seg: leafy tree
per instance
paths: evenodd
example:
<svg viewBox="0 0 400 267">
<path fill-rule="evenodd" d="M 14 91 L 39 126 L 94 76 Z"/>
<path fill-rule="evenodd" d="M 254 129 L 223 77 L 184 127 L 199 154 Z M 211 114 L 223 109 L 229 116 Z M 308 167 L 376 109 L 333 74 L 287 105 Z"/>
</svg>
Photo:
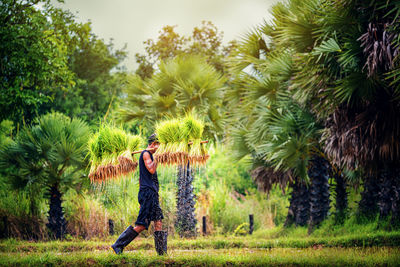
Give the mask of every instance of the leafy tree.
<svg viewBox="0 0 400 267">
<path fill-rule="evenodd" d="M 399 222 L 399 180 L 397 168 L 399 161 L 399 144 L 396 137 L 400 131 L 398 91 L 399 83 L 398 75 L 399 71 L 398 57 L 399 51 L 399 22 L 400 4 L 392 1 L 355 1 L 332 1 L 322 4 L 317 1 L 307 1 L 307 4 L 296 1 L 290 1 L 289 6 L 293 6 L 303 14 L 316 14 L 311 20 L 295 25 L 296 16 L 286 17 L 286 24 L 281 27 L 282 31 L 292 31 L 301 26 L 308 27 L 309 31 L 300 31 L 294 36 L 287 35 L 280 40 L 293 44 L 296 54 L 295 73 L 291 87 L 297 99 L 311 108 L 320 117 L 326 119 L 326 130 L 323 137 L 326 141 L 325 151 L 335 165 L 353 170 L 361 169 L 365 170 L 364 185 L 365 190 L 369 190 L 368 181 L 372 176 L 379 182 L 380 188 L 378 204 L 381 218 L 392 214 L 392 223 Z M 299 39 L 304 40 L 303 44 L 312 44 L 306 47 L 298 43 Z"/>
<path fill-rule="evenodd" d="M 51 18 L 52 23 L 51 27 L 62 37 L 67 47 L 68 63 L 68 67 L 74 74 L 74 86 L 67 90 L 57 90 L 52 102 L 45 105 L 46 110 L 53 110 L 61 112 L 71 116 L 78 116 L 87 121 L 97 120 L 104 117 L 108 110 L 116 106 L 117 100 L 121 92 L 121 88 L 125 81 L 125 74 L 118 69 L 119 63 L 123 61 L 126 56 L 125 47 L 121 49 L 115 50 L 112 40 L 107 44 L 92 33 L 91 23 L 76 23 L 75 16 L 68 11 L 64 11 L 50 6 L 47 16 Z M 110 70 L 116 70 L 113 74 Z"/>
<path fill-rule="evenodd" d="M 0 151 L 1 166 L 10 168 L 9 175 L 10 181 L 15 188 L 24 188 L 31 192 L 30 198 L 33 199 L 41 198 L 44 190 L 48 198 L 50 206 L 47 226 L 56 238 L 62 238 L 65 232 L 66 221 L 63 214 L 62 205 L 62 193 L 82 182 L 85 177 L 83 170 L 88 166 L 85 158 L 87 151 L 87 143 L 90 133 L 88 125 L 80 119 L 72 119 L 59 113 L 51 113 L 40 117 L 35 121 L 34 125 L 22 129 L 13 141 Z"/>
<path fill-rule="evenodd" d="M 226 73 L 226 65 L 224 62 L 224 58 L 236 48 L 236 42 L 232 41 L 226 46 L 222 46 L 223 33 L 219 31 L 213 23 L 209 21 L 202 21 L 202 25 L 193 29 L 192 35 L 188 37 L 182 36 L 175 32 L 176 26 L 165 26 L 163 27 L 157 40 L 149 39 L 144 42 L 146 54 L 138 54 L 134 55 L 139 66 L 136 72 L 142 79 L 149 78 L 153 75 L 155 70 L 154 66 L 158 64 L 162 60 L 172 59 L 179 55 L 186 54 L 197 55 L 205 58 L 207 62 L 216 68 L 219 72 Z"/>
<path fill-rule="evenodd" d="M 158 72 L 153 75 L 151 79 L 146 80 L 142 80 L 138 75 L 129 77 L 128 82 L 124 90 L 126 98 L 122 100 L 121 108 L 116 115 L 119 120 L 126 122 L 137 120 L 146 128 L 151 130 L 154 129 L 154 122 L 168 116 L 182 115 L 189 112 L 195 112 L 201 117 L 205 119 L 205 133 L 211 138 L 216 139 L 220 138 L 223 131 L 223 98 L 226 78 L 203 59 L 197 56 L 181 55 L 172 60 L 162 61 L 158 67 Z"/>
<path fill-rule="evenodd" d="M 0 17 L 1 21 L 0 32 L 0 58 L 1 62 L 0 75 L 0 84 L 2 92 L 0 96 L 1 110 L 0 120 L 9 119 L 15 122 L 17 126 L 23 122 L 29 123 L 37 116 L 53 110 L 62 112 L 72 116 L 79 116 L 86 120 L 90 121 L 104 116 L 111 105 L 116 105 L 114 100 L 119 95 L 124 78 L 124 74 L 118 73 L 111 74 L 111 70 L 116 68 L 126 55 L 125 49 L 115 50 L 112 43 L 107 44 L 92 33 L 90 23 L 77 23 L 74 16 L 70 12 L 55 8 L 47 1 L 43 1 L 43 8 L 39 9 L 35 5 L 40 1 L 15 1 L 7 0 L 1 2 Z"/>
<path fill-rule="evenodd" d="M 264 23 L 246 34 L 239 47 L 237 52 L 230 61 L 231 70 L 235 73 L 232 87 L 227 94 L 231 106 L 238 106 L 237 110 L 232 112 L 230 123 L 233 127 L 233 147 L 239 149 L 238 158 L 250 153 L 255 161 L 253 175 L 254 179 L 264 183 L 265 187 L 271 189 L 273 183 L 278 183 L 284 188 L 289 181 L 292 188 L 290 204 L 286 225 L 293 223 L 297 225 L 309 224 L 311 230 L 327 217 L 330 205 L 329 196 L 330 195 L 328 182 L 330 166 L 322 152 L 321 137 L 321 131 L 323 124 L 305 107 L 300 106 L 295 100 L 290 89 L 294 70 L 294 60 L 295 50 L 290 47 L 290 43 L 281 41 L 287 34 L 280 28 L 289 12 L 293 12 L 292 16 L 306 16 L 302 13 L 298 14 L 282 4 L 277 4 L 273 10 L 274 20 L 272 24 Z"/>
<path fill-rule="evenodd" d="M 33 6 L 41 1 L 27 0 L 29 1 L 21 1 L 5 0 L 0 3 L 0 67 L 0 88 L 2 92 L 0 95 L 0 120 L 9 119 L 17 123 L 21 123 L 24 119 L 27 123 L 32 120 L 38 114 L 42 113 L 42 104 L 52 101 L 52 96 L 57 88 L 65 89 L 73 84 L 73 73 L 69 70 L 67 59 L 66 46 L 59 34 L 51 28 L 51 24 L 44 13 Z"/>
</svg>

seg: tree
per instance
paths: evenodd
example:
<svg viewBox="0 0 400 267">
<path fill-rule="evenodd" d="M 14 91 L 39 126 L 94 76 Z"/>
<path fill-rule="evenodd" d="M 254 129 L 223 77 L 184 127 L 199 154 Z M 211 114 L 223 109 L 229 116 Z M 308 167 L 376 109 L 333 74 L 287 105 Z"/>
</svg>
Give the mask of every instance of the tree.
<svg viewBox="0 0 400 267">
<path fill-rule="evenodd" d="M 364 198 L 370 191 L 369 181 L 373 176 L 380 184 L 379 202 L 380 217 L 386 217 L 392 213 L 392 223 L 398 223 L 399 179 L 396 169 L 399 163 L 399 143 L 396 138 L 400 130 L 398 91 L 399 87 L 399 66 L 398 62 L 399 48 L 399 4 L 392 1 L 354 1 L 339 2 L 332 1 L 322 4 L 317 1 L 307 1 L 303 3 L 296 1 L 289 1 L 289 9 L 302 11 L 297 14 L 316 14 L 311 19 L 301 23 L 308 31 L 299 31 L 298 17 L 286 16 L 286 24 L 281 26 L 281 32 L 297 31 L 297 36 L 286 35 L 280 40 L 293 44 L 293 48 L 297 51 L 294 76 L 291 88 L 298 100 L 308 106 L 321 118 L 326 119 L 325 144 L 325 151 L 335 165 L 352 170 L 363 169 L 366 174 L 364 178 Z M 374 202 L 372 194 L 369 202 Z M 306 48 L 301 44 L 309 44 Z M 305 40 L 300 44 L 299 39 Z"/>
<path fill-rule="evenodd" d="M 205 58 L 208 63 L 213 66 L 220 72 L 225 73 L 226 71 L 226 65 L 224 62 L 224 58 L 236 48 L 236 42 L 232 41 L 226 46 L 222 46 L 223 33 L 219 31 L 213 23 L 209 21 L 202 21 L 202 25 L 193 29 L 192 35 L 188 37 L 179 35 L 175 30 L 176 26 L 164 26 L 161 31 L 157 40 L 149 39 L 144 42 L 146 54 L 138 54 L 134 55 L 139 66 L 135 73 L 143 79 L 149 78 L 153 75 L 155 70 L 154 66 L 163 60 L 172 59 L 179 55 L 187 54 L 200 56 Z"/>
<path fill-rule="evenodd" d="M 287 35 L 282 26 L 288 18 L 309 17 L 303 13 L 297 13 L 282 4 L 278 4 L 273 8 L 274 21 L 270 24 L 264 23 L 247 33 L 240 44 L 237 51 L 230 60 L 231 69 L 235 74 L 232 88 L 226 94 L 232 106 L 238 106 L 237 110 L 232 113 L 230 123 L 237 130 L 232 132 L 241 132 L 242 138 L 233 138 L 235 144 L 238 140 L 242 145 L 238 146 L 244 148 L 239 156 L 251 154 L 254 160 L 264 162 L 264 167 L 278 171 L 278 175 L 264 176 L 266 184 L 277 183 L 282 184 L 286 179 L 279 172 L 289 172 L 293 178 L 290 184 L 292 191 L 286 226 L 293 222 L 297 225 L 309 224 L 311 230 L 327 217 L 330 205 L 329 198 L 330 193 L 328 180 L 329 176 L 330 165 L 322 151 L 321 136 L 323 122 L 314 115 L 307 106 L 299 105 L 290 89 L 292 84 L 296 52 L 289 42 L 281 41 Z M 293 38 L 297 38 L 296 31 L 292 30 Z M 300 42 L 299 46 L 305 49 L 304 42 Z"/>
<path fill-rule="evenodd" d="M 90 23 L 77 23 L 74 15 L 69 12 L 54 7 L 47 1 L 15 1 L 7 0 L 0 3 L 0 18 L 1 22 L 0 31 L 0 85 L 2 92 L 0 96 L 0 120 L 9 119 L 15 122 L 17 126 L 26 123 L 30 123 L 35 117 L 53 110 L 65 113 L 71 116 L 79 116 L 87 121 L 101 119 L 110 107 L 116 104 L 114 100 L 120 94 L 124 76 L 120 73 L 110 73 L 126 56 L 125 49 L 115 50 L 112 43 L 107 44 L 92 33 Z M 43 9 L 35 6 L 38 2 L 44 2 Z"/>
<path fill-rule="evenodd" d="M 0 3 L 0 78 L 0 120 L 8 119 L 20 124 L 24 121 L 29 122 L 38 114 L 42 113 L 41 109 L 43 104 L 51 101 L 55 88 L 68 88 L 73 82 L 73 73 L 68 69 L 66 47 L 62 40 L 62 37 L 50 27 L 50 23 L 47 19 L 45 13 L 38 10 L 33 6 L 41 1 L 27 0 L 29 1 L 21 1 L 5 0 Z"/>
<path fill-rule="evenodd" d="M 52 101 L 45 105 L 45 110 L 52 110 L 61 112 L 71 116 L 77 116 L 87 121 L 97 121 L 105 116 L 108 110 L 116 106 L 122 87 L 125 82 L 125 75 L 118 66 L 126 57 L 125 46 L 121 49 L 115 49 L 111 39 L 108 44 L 93 33 L 90 22 L 84 23 L 77 23 L 74 15 L 69 12 L 49 6 L 47 16 L 51 18 L 52 23 L 50 27 L 61 37 L 67 48 L 68 68 L 74 73 L 74 85 L 67 90 L 56 90 Z"/>
<path fill-rule="evenodd" d="M 297 179 L 295 179 L 295 183 L 300 183 L 293 189 L 299 189 L 300 192 L 293 192 L 291 206 L 300 213 L 294 215 L 300 218 L 294 221 L 304 226 L 304 221 L 309 215 L 308 223 L 310 232 L 327 217 L 330 206 L 329 196 L 330 196 L 328 179 L 329 177 L 330 166 L 321 151 L 321 147 L 319 142 L 321 125 L 316 122 L 314 116 L 310 113 L 302 109 L 289 98 L 286 100 L 280 100 L 269 109 L 264 109 L 263 113 L 273 113 L 259 116 L 264 118 L 269 117 L 269 123 L 257 121 L 253 124 L 253 128 L 249 130 L 249 140 L 257 145 L 256 151 L 265 161 L 269 162 L 278 170 L 287 171 L 291 170 Z M 265 131 L 266 133 L 264 138 L 257 137 L 259 131 Z M 297 207 L 296 202 L 300 202 Z M 300 197 L 296 198 L 298 193 Z M 308 189 L 304 188 L 305 185 Z"/>
<path fill-rule="evenodd" d="M 197 221 L 195 213 L 195 196 L 193 192 L 193 187 L 192 183 L 194 178 L 193 174 L 193 170 L 188 162 L 188 166 L 178 166 L 178 175 L 177 184 L 178 188 L 177 195 L 177 217 L 175 223 L 175 227 L 182 238 L 183 237 L 193 237 L 197 235 L 197 231 L 196 227 Z"/>
<path fill-rule="evenodd" d="M 126 98 L 122 100 L 121 108 L 116 115 L 116 118 L 124 122 L 128 122 L 134 120 L 140 121 L 143 126 L 151 131 L 154 129 L 154 122 L 163 118 L 169 115 L 173 116 L 180 115 L 190 112 L 194 112 L 205 120 L 205 133 L 209 138 L 218 139 L 222 136 L 224 108 L 223 107 L 223 98 L 225 86 L 225 77 L 200 57 L 187 55 L 181 55 L 171 60 L 163 61 L 158 66 L 158 72 L 153 75 L 151 79 L 143 80 L 137 75 L 130 77 L 124 91 Z"/>
<path fill-rule="evenodd" d="M 347 190 L 348 184 L 342 172 L 334 172 L 335 186 L 334 196 L 336 201 L 335 206 L 336 211 L 335 214 L 335 219 L 336 223 L 343 223 L 347 215 L 348 205 L 348 194 Z"/>
<path fill-rule="evenodd" d="M 85 158 L 87 151 L 87 142 L 90 134 L 90 130 L 87 124 L 79 119 L 72 119 L 59 113 L 51 113 L 40 117 L 35 121 L 35 125 L 24 127 L 16 137 L 14 141 L 1 150 L 0 159 L 1 166 L 10 168 L 9 175 L 10 181 L 15 188 L 25 188 L 32 189 L 31 199 L 42 198 L 43 188 L 50 202 L 49 204 L 48 227 L 55 238 L 62 238 L 65 232 L 66 223 L 62 207 L 62 193 L 82 182 L 85 177 L 84 171 L 87 165 Z"/>
</svg>

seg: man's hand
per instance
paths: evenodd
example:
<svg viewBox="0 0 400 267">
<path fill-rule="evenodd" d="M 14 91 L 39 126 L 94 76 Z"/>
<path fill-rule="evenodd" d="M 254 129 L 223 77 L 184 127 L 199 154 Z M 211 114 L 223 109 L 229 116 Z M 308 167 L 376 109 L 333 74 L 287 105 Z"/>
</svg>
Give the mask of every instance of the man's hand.
<svg viewBox="0 0 400 267">
<path fill-rule="evenodd" d="M 146 167 L 148 171 L 152 174 L 156 173 L 157 163 L 152 160 L 150 156 L 149 152 L 146 151 L 143 155 L 143 159 Z"/>
</svg>

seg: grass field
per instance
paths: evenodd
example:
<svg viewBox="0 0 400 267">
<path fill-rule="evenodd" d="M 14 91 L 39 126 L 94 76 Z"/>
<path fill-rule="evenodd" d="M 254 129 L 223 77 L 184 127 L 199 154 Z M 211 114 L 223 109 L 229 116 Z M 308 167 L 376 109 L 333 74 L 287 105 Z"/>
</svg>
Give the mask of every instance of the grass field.
<svg viewBox="0 0 400 267">
<path fill-rule="evenodd" d="M 381 247 L 363 248 L 326 248 L 318 247 L 316 248 L 283 248 L 261 249 L 242 248 L 222 249 L 215 250 L 213 249 L 179 250 L 174 249 L 170 250 L 168 256 L 157 256 L 154 250 L 143 250 L 127 251 L 121 256 L 114 255 L 111 251 L 103 250 L 84 251 L 74 252 L 46 252 L 0 253 L 0 264 L 3 266 L 34 266 L 43 265 L 50 266 L 117 265 L 152 266 L 156 265 L 181 266 L 221 266 L 225 265 L 232 266 L 264 266 L 269 264 L 276 265 L 290 265 L 294 266 L 301 265 L 326 266 L 395 266 L 400 264 L 400 248 Z"/>
<path fill-rule="evenodd" d="M 400 232 L 368 234 L 362 237 L 354 235 L 317 237 L 297 237 L 281 236 L 273 238 L 274 233 L 270 233 L 252 236 L 238 237 L 228 236 L 200 237 L 196 239 L 176 239 L 172 238 L 168 240 L 169 252 L 167 256 L 157 256 L 155 250 L 152 236 L 142 237 L 136 240 L 126 248 L 123 255 L 118 256 L 109 251 L 109 246 L 117 237 L 110 237 L 105 240 L 85 241 L 81 240 L 38 242 L 19 241 L 11 239 L 0 242 L 0 266 L 80 266 L 84 265 L 97 266 L 125 265 L 144 266 L 263 266 L 267 265 L 312 266 L 400 266 Z"/>
</svg>

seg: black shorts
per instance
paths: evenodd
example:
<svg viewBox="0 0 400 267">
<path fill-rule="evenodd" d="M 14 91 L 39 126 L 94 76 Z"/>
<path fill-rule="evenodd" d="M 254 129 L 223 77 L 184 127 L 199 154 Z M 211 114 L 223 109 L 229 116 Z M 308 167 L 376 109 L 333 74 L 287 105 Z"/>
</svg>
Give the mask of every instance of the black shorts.
<svg viewBox="0 0 400 267">
<path fill-rule="evenodd" d="M 164 219 L 161 208 L 159 204 L 159 198 L 158 194 L 153 190 L 149 188 L 144 188 L 139 190 L 138 198 L 140 206 L 139 214 L 137 219 L 134 225 L 141 225 L 145 226 L 147 231 L 151 221 L 156 221 Z"/>
</svg>

